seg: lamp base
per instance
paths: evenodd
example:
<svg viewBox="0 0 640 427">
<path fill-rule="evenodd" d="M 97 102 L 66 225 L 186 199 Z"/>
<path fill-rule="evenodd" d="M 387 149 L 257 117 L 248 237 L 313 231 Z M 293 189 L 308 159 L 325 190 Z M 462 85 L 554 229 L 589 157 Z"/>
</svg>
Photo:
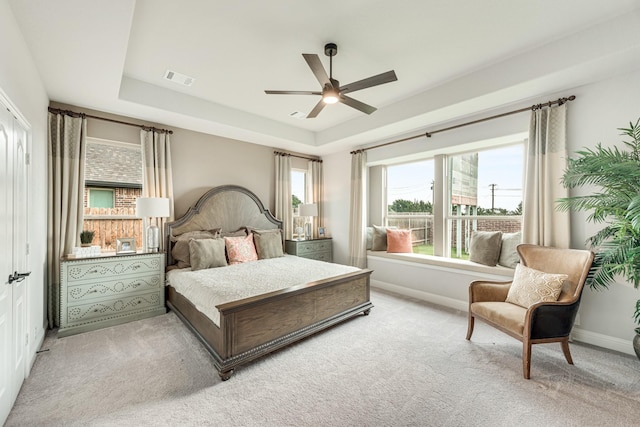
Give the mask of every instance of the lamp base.
<svg viewBox="0 0 640 427">
<path fill-rule="evenodd" d="M 155 253 L 159 252 L 159 228 L 155 225 L 149 225 L 146 230 L 146 234 L 147 252 Z"/>
<path fill-rule="evenodd" d="M 310 223 L 306 223 L 305 226 L 305 238 L 306 240 L 310 240 L 313 238 L 312 233 L 312 224 Z"/>
</svg>

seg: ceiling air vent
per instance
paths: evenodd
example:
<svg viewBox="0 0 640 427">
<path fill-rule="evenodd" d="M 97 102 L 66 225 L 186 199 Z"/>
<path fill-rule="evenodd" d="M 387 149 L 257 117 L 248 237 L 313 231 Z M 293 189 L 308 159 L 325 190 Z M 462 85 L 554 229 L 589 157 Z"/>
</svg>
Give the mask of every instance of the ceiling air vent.
<svg viewBox="0 0 640 427">
<path fill-rule="evenodd" d="M 298 111 L 293 111 L 295 112 L 292 112 L 288 115 L 291 117 L 299 119 L 303 119 L 306 118 L 306 114 Z"/>
<path fill-rule="evenodd" d="M 187 86 L 191 86 L 195 80 L 194 78 L 188 76 L 168 69 L 165 73 L 164 78 L 170 81 Z"/>
</svg>

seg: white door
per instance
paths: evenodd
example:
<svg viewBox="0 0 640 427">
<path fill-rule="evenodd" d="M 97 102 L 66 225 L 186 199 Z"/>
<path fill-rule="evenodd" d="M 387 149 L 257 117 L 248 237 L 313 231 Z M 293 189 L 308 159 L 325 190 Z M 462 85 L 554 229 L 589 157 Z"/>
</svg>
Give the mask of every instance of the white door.
<svg viewBox="0 0 640 427">
<path fill-rule="evenodd" d="M 21 273 L 25 272 L 26 264 L 27 197 L 26 190 L 26 131 L 20 128 L 9 111 L 0 104 L 0 320 L 0 423 L 4 423 L 19 391 L 25 376 L 25 364 L 27 344 L 26 307 L 26 292 L 27 280 L 18 281 L 10 280 L 10 276 L 17 271 Z"/>
</svg>

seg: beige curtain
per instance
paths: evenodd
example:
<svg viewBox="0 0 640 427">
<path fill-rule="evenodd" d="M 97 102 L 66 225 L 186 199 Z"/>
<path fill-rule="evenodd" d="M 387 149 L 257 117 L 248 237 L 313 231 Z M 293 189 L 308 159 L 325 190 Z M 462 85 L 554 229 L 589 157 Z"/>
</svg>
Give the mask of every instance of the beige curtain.
<svg viewBox="0 0 640 427">
<path fill-rule="evenodd" d="M 167 218 L 157 218 L 156 221 L 161 233 L 160 246 L 162 252 L 164 245 L 164 226 L 166 223 L 174 220 L 174 211 L 173 188 L 172 172 L 170 148 L 170 135 L 166 132 L 159 132 L 155 130 L 142 129 L 140 133 L 142 151 L 143 171 L 143 182 L 142 197 L 157 197 L 168 198 L 170 202 L 170 216 Z M 146 239 L 144 239 L 144 248 L 146 251 Z"/>
<path fill-rule="evenodd" d="M 48 240 L 47 260 L 48 282 L 48 322 L 50 329 L 59 326 L 60 261 L 61 256 L 72 253 L 74 247 L 80 246 L 79 234 L 83 227 L 84 170 L 85 166 L 86 132 L 86 120 L 84 116 L 74 117 L 62 114 L 48 113 L 49 124 L 48 135 Z"/>
<path fill-rule="evenodd" d="M 366 212 L 365 208 L 366 204 L 366 152 L 357 152 L 352 155 L 351 172 L 350 214 L 349 249 L 349 264 L 356 267 L 365 268 L 367 264 L 366 253 Z"/>
<path fill-rule="evenodd" d="M 293 219 L 291 184 L 291 160 L 289 155 L 277 153 L 275 155 L 275 216 L 283 222 L 283 228 L 285 239 L 292 239 Z"/>
<path fill-rule="evenodd" d="M 311 196 L 311 203 L 315 203 L 317 205 L 318 215 L 312 219 L 312 232 L 313 238 L 318 238 L 318 227 L 324 227 L 324 194 L 323 171 L 323 164 L 321 160 L 310 160 L 308 164 L 308 174 L 311 178 L 311 187 L 308 192 Z"/>
<path fill-rule="evenodd" d="M 566 168 L 567 155 L 566 146 L 566 117 L 567 105 L 532 110 L 530 125 L 529 137 L 526 155 L 523 209 L 522 242 L 526 243 L 563 248 L 570 248 L 570 218 L 569 213 L 556 210 L 556 201 L 560 198 L 568 197 L 568 190 L 561 184 L 561 178 Z"/>
</svg>

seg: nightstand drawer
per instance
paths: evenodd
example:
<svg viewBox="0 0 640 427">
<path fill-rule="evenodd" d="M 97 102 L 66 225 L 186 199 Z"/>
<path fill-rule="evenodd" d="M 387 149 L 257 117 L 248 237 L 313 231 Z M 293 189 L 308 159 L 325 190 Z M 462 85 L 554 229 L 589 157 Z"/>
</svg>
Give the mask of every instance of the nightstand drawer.
<svg viewBox="0 0 640 427">
<path fill-rule="evenodd" d="M 324 251 L 331 251 L 331 241 L 329 240 L 326 241 L 322 240 L 316 240 L 314 241 L 310 241 L 306 242 L 304 241 L 298 242 L 297 247 L 297 255 L 302 256 L 310 253 Z"/>
<path fill-rule="evenodd" d="M 70 326 L 87 322 L 107 319 L 126 315 L 132 312 L 138 312 L 147 309 L 154 309 L 160 307 L 162 303 L 161 291 L 149 293 L 136 296 L 98 301 L 91 303 L 72 306 L 69 306 L 66 313 L 62 313 L 67 317 L 67 325 Z"/>
<path fill-rule="evenodd" d="M 332 252 L 330 251 L 325 251 L 321 252 L 317 252 L 300 255 L 299 256 L 306 258 L 311 259 L 328 262 L 332 262 Z"/>
<path fill-rule="evenodd" d="M 157 272 L 161 267 L 162 262 L 157 256 L 153 257 L 141 256 L 131 256 L 130 258 L 126 257 L 113 257 L 119 259 L 101 260 L 96 260 L 93 262 L 68 262 L 66 270 L 66 279 L 67 283 L 72 283 L 78 281 L 91 280 L 109 277 L 110 278 L 121 276 L 137 274 L 144 274 Z"/>
<path fill-rule="evenodd" d="M 332 262 L 332 238 L 322 238 L 324 239 L 306 240 L 285 240 L 285 251 L 289 254 L 311 259 L 329 262 Z"/>
<path fill-rule="evenodd" d="M 67 290 L 68 304 L 75 304 L 84 301 L 88 301 L 102 298 L 127 294 L 132 294 L 162 289 L 163 284 L 162 273 L 156 272 L 155 274 L 130 277 L 124 277 L 120 279 L 113 280 L 95 280 L 90 282 L 68 287 Z"/>
</svg>

